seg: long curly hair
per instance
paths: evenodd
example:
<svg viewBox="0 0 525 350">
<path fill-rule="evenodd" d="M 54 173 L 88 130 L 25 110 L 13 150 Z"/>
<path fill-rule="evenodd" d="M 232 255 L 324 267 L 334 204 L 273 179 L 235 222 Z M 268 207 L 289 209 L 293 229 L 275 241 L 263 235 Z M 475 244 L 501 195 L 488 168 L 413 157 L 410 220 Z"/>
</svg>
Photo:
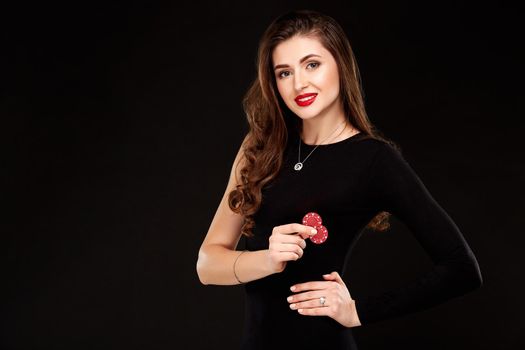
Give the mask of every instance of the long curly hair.
<svg viewBox="0 0 525 350">
<path fill-rule="evenodd" d="M 240 233 L 252 238 L 255 225 L 253 217 L 260 207 L 263 187 L 275 178 L 282 165 L 283 153 L 287 143 L 290 127 L 302 132 L 302 122 L 285 104 L 278 92 L 273 70 L 272 53 L 275 47 L 282 42 L 297 35 L 317 38 L 321 43 L 333 56 L 338 64 L 340 83 L 340 92 L 346 118 L 353 126 L 369 137 L 386 142 L 399 150 L 401 149 L 396 143 L 384 137 L 370 121 L 365 110 L 360 74 L 350 43 L 343 29 L 332 17 L 312 10 L 296 10 L 281 15 L 273 20 L 260 39 L 256 60 L 257 76 L 244 96 L 242 104 L 249 126 L 249 130 L 242 144 L 243 163 L 236 188 L 229 193 L 228 204 L 233 212 L 243 215 L 244 221 Z M 384 211 L 379 213 L 367 224 L 367 228 L 377 231 L 386 231 L 390 226 L 388 221 L 390 213 Z"/>
</svg>

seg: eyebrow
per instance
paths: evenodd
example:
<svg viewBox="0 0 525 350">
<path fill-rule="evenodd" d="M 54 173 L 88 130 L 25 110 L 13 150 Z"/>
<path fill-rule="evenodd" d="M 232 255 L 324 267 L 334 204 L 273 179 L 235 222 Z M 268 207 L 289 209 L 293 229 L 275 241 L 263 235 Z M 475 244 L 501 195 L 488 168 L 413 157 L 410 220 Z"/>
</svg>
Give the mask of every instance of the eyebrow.
<svg viewBox="0 0 525 350">
<path fill-rule="evenodd" d="M 317 57 L 321 57 L 321 56 L 314 54 L 309 54 L 301 58 L 299 62 L 302 63 L 309 58 L 312 57 L 316 56 Z M 277 65 L 274 67 L 274 71 L 275 70 L 279 68 L 282 68 L 289 67 L 289 65 L 285 64 L 279 64 L 281 65 Z"/>
</svg>

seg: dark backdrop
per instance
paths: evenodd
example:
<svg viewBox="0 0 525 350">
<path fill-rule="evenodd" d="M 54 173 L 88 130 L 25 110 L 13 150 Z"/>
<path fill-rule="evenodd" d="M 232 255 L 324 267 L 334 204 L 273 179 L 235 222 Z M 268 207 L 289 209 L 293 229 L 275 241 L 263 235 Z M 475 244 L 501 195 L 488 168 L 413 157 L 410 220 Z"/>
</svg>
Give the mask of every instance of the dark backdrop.
<svg viewBox="0 0 525 350">
<path fill-rule="evenodd" d="M 439 349 L 517 349 L 519 331 L 524 329 L 523 238 L 524 183 L 523 132 L 523 91 L 521 9 L 508 3 L 397 1 L 291 2 L 274 1 L 222 4 L 123 1 L 2 5 L 0 13 L 2 30 L 0 128 L 4 154 L 2 170 L 2 245 L 4 268 L 1 310 L 1 349 L 173 349 L 238 348 L 244 311 L 242 286 L 201 286 L 195 268 L 198 251 L 225 188 L 234 156 L 247 129 L 240 101 L 255 75 L 255 55 L 260 35 L 274 17 L 293 8 L 312 8 L 330 14 L 343 25 L 353 45 L 361 69 L 369 117 L 389 137 L 402 145 L 405 156 L 434 196 L 456 222 L 478 258 L 484 280 L 483 288 L 427 311 L 354 329 L 360 349 L 413 348 Z M 431 266 L 429 260 L 404 225 L 394 218 L 390 233 L 366 233 L 356 247 L 345 276 L 354 297 L 405 283 Z"/>
</svg>

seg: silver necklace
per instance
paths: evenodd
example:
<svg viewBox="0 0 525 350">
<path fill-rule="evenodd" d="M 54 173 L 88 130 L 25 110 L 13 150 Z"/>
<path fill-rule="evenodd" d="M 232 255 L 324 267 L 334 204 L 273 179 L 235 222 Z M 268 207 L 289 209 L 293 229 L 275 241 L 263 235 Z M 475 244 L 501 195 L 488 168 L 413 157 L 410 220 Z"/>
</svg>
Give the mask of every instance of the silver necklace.
<svg viewBox="0 0 525 350">
<path fill-rule="evenodd" d="M 299 171 L 303 168 L 303 165 L 304 163 L 308 158 L 315 150 L 321 144 L 335 133 L 340 126 L 341 125 L 346 123 L 346 120 L 341 124 L 326 138 L 311 151 L 301 163 L 300 157 L 301 145 L 301 136 L 299 133 L 299 144 L 298 161 L 294 166 L 294 170 Z"/>
</svg>

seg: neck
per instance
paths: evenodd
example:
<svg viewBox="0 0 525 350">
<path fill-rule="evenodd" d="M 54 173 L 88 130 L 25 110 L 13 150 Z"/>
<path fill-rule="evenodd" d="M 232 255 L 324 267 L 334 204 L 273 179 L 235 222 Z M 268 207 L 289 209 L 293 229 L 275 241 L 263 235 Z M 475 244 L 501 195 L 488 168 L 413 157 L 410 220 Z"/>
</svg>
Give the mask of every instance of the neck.
<svg viewBox="0 0 525 350">
<path fill-rule="evenodd" d="M 342 134 L 348 124 L 345 117 L 343 117 L 328 122 L 311 120 L 303 120 L 301 137 L 304 143 L 312 145 L 323 144 L 328 142 Z"/>
<path fill-rule="evenodd" d="M 302 119 L 302 128 L 301 137 L 304 143 L 312 145 L 323 144 L 329 142 L 334 138 L 341 134 L 347 124 L 346 118 L 344 113 L 343 106 L 339 103 L 335 102 L 323 113 L 309 119 Z M 353 128 L 345 128 L 350 130 Z"/>
</svg>

